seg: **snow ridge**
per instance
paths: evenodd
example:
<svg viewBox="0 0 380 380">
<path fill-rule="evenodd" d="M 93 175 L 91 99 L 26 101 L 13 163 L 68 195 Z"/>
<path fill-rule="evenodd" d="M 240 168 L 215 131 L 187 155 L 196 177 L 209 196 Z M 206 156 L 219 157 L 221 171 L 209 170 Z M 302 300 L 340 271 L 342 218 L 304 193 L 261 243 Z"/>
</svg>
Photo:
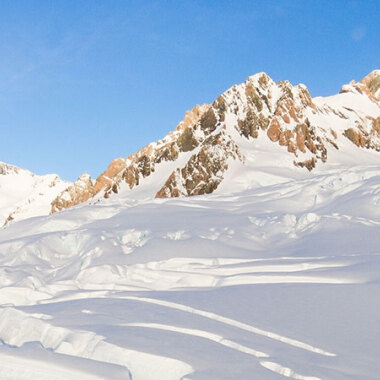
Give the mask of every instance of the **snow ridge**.
<svg viewBox="0 0 380 380">
<path fill-rule="evenodd" d="M 343 87 L 341 93 L 332 97 L 312 99 L 305 85 L 301 84 L 294 86 L 288 81 L 275 83 L 266 73 L 259 73 L 249 77 L 243 84 L 233 86 L 221 95 L 210 105 L 197 106 L 187 112 L 185 118 L 174 131 L 156 143 L 152 143 L 125 159 L 119 158 L 113 161 L 108 168 L 96 181 L 94 186 L 89 186 L 82 192 L 64 193 L 51 204 L 53 213 L 92 198 L 97 200 L 121 194 L 133 199 L 189 196 L 220 192 L 228 178 L 229 188 L 241 189 L 240 180 L 234 180 L 237 171 L 247 173 L 246 189 L 254 182 L 254 172 L 262 166 L 280 166 L 284 172 L 294 172 L 294 168 L 303 168 L 297 176 L 306 176 L 305 170 L 323 170 L 331 165 L 351 166 L 352 157 L 357 156 L 362 164 L 373 164 L 374 152 L 380 152 L 380 102 L 377 97 L 380 87 L 379 71 L 375 70 L 358 83 L 353 82 Z"/>
<path fill-rule="evenodd" d="M 0 162 L 0 225 L 6 224 L 10 222 L 41 215 L 47 215 L 50 210 L 50 205 L 54 198 L 70 185 L 70 183 L 62 180 L 56 175 L 52 174 L 41 176 L 36 175 L 27 170 L 11 165 Z"/>
</svg>

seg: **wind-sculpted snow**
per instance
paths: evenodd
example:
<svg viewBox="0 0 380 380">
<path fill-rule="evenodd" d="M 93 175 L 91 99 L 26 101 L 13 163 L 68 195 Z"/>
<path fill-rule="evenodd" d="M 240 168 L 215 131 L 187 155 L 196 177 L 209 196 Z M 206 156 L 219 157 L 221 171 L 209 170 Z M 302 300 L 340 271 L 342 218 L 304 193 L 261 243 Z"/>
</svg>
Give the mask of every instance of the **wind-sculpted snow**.
<svg viewBox="0 0 380 380">
<path fill-rule="evenodd" d="M 279 176 L 274 169 L 262 168 L 256 177 L 263 185 L 250 190 L 196 197 L 139 201 L 116 197 L 91 205 L 81 205 L 53 215 L 20 221 L 0 230 L 0 379 L 59 379 L 206 380 L 299 379 L 376 380 L 379 372 L 380 341 L 378 296 L 380 288 L 380 169 L 377 165 L 322 171 L 290 180 Z"/>
</svg>

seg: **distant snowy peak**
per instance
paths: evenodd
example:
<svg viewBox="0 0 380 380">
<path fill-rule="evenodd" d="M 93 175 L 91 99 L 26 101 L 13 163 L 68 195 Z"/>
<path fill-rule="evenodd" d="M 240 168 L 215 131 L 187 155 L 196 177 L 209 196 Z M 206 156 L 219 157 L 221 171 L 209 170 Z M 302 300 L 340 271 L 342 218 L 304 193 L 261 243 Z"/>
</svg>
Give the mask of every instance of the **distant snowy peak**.
<svg viewBox="0 0 380 380">
<path fill-rule="evenodd" d="M 11 165 L 3 162 L 0 162 L 0 175 L 18 174 L 21 169 L 16 166 Z M 23 171 L 27 172 L 26 170 Z"/>
<path fill-rule="evenodd" d="M 341 90 L 341 93 L 348 92 L 355 92 L 364 93 L 372 100 L 376 102 L 380 101 L 380 70 L 374 70 L 360 81 L 361 82 L 351 81 L 349 85 L 344 85 Z"/>
<path fill-rule="evenodd" d="M 15 166 L 0 162 L 0 226 L 8 223 L 11 221 L 25 219 L 34 216 L 45 215 L 49 213 L 52 200 L 66 188 L 71 184 L 62 180 L 58 176 L 53 174 L 41 176 L 36 175 L 27 170 Z"/>
<path fill-rule="evenodd" d="M 321 168 L 332 156 L 337 159 L 337 152 L 345 152 L 340 160 L 341 164 L 349 155 L 353 156 L 359 147 L 374 151 L 380 151 L 380 70 L 375 70 L 359 82 L 353 82 L 343 87 L 340 94 L 325 98 L 312 99 L 306 86 L 301 84 L 294 86 L 288 81 L 275 83 L 267 74 L 261 73 L 251 76 L 242 84 L 233 86 L 221 95 L 210 105 L 197 106 L 187 112 L 183 121 L 163 139 L 148 145 L 126 159 L 118 158 L 111 163 L 105 172 L 100 175 L 94 184 L 88 182 L 83 191 L 76 184 L 70 191 L 66 191 L 52 203 L 52 212 L 83 202 L 92 197 L 109 197 L 120 192 L 127 193 L 132 197 L 142 194 L 152 197 L 174 197 L 213 193 L 227 176 L 233 182 L 232 176 L 227 174 L 237 165 L 243 169 L 260 164 L 260 156 L 273 156 L 273 163 L 265 161 L 265 165 L 282 167 L 293 170 L 297 167 L 312 170 L 316 167 Z M 281 161 L 274 161 L 275 154 L 281 154 Z"/>
</svg>

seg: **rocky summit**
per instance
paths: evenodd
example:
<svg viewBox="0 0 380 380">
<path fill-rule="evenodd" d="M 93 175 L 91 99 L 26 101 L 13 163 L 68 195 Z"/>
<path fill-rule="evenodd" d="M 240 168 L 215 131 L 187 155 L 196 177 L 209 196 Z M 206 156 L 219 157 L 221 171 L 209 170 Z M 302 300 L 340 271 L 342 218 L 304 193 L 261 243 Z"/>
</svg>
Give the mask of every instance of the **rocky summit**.
<svg viewBox="0 0 380 380">
<path fill-rule="evenodd" d="M 327 163 L 334 165 L 341 162 L 358 150 L 380 151 L 380 70 L 375 70 L 359 82 L 353 81 L 343 87 L 338 95 L 312 98 L 306 86 L 302 84 L 294 86 L 288 81 L 274 82 L 266 73 L 259 73 L 248 78 L 244 83 L 233 86 L 221 95 L 211 104 L 198 105 L 188 112 L 176 128 L 161 140 L 150 144 L 126 158 L 118 158 L 111 162 L 107 169 L 93 183 L 90 178 L 80 178 L 77 183 L 63 192 L 52 202 L 51 211 L 55 212 L 93 198 L 107 198 L 122 191 L 127 192 L 132 197 L 139 192 L 134 190 L 139 188 L 150 189 L 140 192 L 148 196 L 162 198 L 207 194 L 216 191 L 227 177 L 233 182 L 235 177 L 230 171 L 235 172 L 238 165 L 242 168 L 250 166 L 250 161 L 261 162 L 260 152 L 262 145 L 266 145 L 267 154 L 272 151 L 273 161 L 271 165 L 276 165 L 276 157 L 282 156 L 280 166 L 293 167 L 303 171 L 322 170 Z M 372 154 L 363 161 L 371 162 Z"/>
<path fill-rule="evenodd" d="M 306 86 L 302 84 L 294 86 L 288 81 L 274 82 L 266 73 L 259 73 L 248 78 L 244 83 L 233 86 L 222 94 L 211 104 L 197 105 L 186 113 L 183 120 L 161 140 L 149 144 L 126 158 L 117 158 L 111 162 L 106 170 L 94 181 L 86 172 L 74 183 L 63 181 L 56 175 L 39 176 L 3 162 L 0 167 L 1 190 L 3 194 L 4 206 L 1 210 L 1 225 L 12 221 L 59 211 L 87 201 L 96 202 L 104 198 L 125 197 L 129 199 L 147 199 L 189 196 L 213 193 L 230 193 L 308 176 L 310 172 L 316 173 L 338 167 L 343 168 L 380 162 L 380 70 L 375 70 L 359 81 L 343 85 L 339 93 L 333 96 L 312 98 Z"/>
</svg>

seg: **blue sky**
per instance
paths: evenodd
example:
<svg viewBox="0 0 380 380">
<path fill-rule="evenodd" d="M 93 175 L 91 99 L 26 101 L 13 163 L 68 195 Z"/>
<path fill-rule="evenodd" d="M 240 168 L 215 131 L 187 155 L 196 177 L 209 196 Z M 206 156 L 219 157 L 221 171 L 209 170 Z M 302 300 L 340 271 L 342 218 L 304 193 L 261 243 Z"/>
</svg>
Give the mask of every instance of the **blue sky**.
<svg viewBox="0 0 380 380">
<path fill-rule="evenodd" d="M 180 1 L 50 0 L 33 1 L 1 0 L 0 8 L 0 160 L 26 168 L 38 174 L 57 173 L 64 179 L 75 180 L 84 170 L 96 178 L 115 157 L 125 157 L 150 142 L 161 138 L 181 120 L 186 110 L 198 103 L 212 102 L 218 95 L 234 84 L 257 72 L 266 71 L 275 81 L 288 79 L 294 84 L 305 83 L 313 96 L 337 94 L 342 84 L 354 79 L 359 80 L 373 69 L 380 68 L 380 8 L 378 0 L 288 0 L 212 1 L 202 0 Z"/>
</svg>

